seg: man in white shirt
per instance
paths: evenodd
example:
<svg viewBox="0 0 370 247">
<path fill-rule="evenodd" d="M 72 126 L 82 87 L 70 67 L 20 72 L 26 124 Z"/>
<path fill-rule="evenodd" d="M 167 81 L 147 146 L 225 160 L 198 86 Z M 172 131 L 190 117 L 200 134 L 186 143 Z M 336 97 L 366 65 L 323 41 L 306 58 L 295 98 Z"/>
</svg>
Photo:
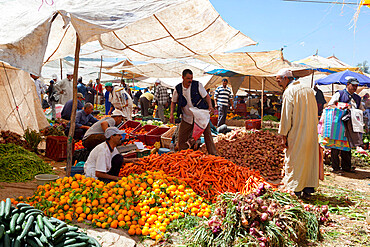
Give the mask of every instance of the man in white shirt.
<svg viewBox="0 0 370 247">
<path fill-rule="evenodd" d="M 185 69 L 182 73 L 183 82 L 179 84 L 175 87 L 171 104 L 170 121 L 172 123 L 174 123 L 174 115 L 173 115 L 176 104 L 178 104 L 178 116 L 182 115 L 180 124 L 179 129 L 178 138 L 179 150 L 181 150 L 189 148 L 188 144 L 186 143 L 192 135 L 194 124 L 194 116 L 190 108 L 195 107 L 201 109 L 208 109 L 213 112 L 213 110 L 211 102 L 211 98 L 202 85 L 197 81 L 193 81 L 193 74 L 191 70 Z M 213 140 L 209 123 L 203 133 L 204 135 L 206 147 L 209 154 L 217 155 L 217 150 L 213 141 Z"/>
<path fill-rule="evenodd" d="M 73 99 L 73 84 L 72 80 L 73 78 L 73 74 L 72 72 L 68 72 L 67 74 L 67 78 L 65 78 L 54 85 L 56 90 L 57 90 L 60 95 L 59 102 L 59 104 L 65 105 L 67 101 Z"/>
<path fill-rule="evenodd" d="M 100 144 L 93 149 L 90 154 L 84 166 L 84 170 L 87 177 L 92 177 L 100 180 L 106 182 L 117 181 L 121 178 L 118 176 L 123 163 L 135 162 L 138 159 L 128 159 L 124 158 L 118 151 L 116 147 L 121 143 L 122 134 L 126 132 L 120 130 L 116 127 L 108 127 L 105 132 L 106 141 Z"/>
<path fill-rule="evenodd" d="M 105 132 L 108 127 L 112 127 L 119 126 L 123 121 L 126 117 L 120 110 L 114 110 L 112 113 L 111 117 L 107 117 L 100 120 L 92 125 L 86 132 L 82 140 L 84 147 L 90 150 L 91 150 L 101 143 L 104 142 L 106 137 L 104 136 Z"/>
<path fill-rule="evenodd" d="M 39 76 L 38 76 L 31 74 L 30 75 L 31 77 L 34 81 L 36 89 L 37 94 L 40 101 L 40 103 L 42 103 L 42 99 L 41 95 L 45 93 L 47 88 L 45 84 L 40 80 L 39 81 Z"/>
</svg>

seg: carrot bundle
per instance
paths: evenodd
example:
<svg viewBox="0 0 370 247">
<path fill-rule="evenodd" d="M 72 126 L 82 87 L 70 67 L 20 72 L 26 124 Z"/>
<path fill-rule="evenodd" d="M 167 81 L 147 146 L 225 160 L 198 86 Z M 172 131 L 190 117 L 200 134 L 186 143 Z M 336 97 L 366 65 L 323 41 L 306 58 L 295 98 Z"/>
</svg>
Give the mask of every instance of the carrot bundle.
<svg viewBox="0 0 370 247">
<path fill-rule="evenodd" d="M 166 174 L 177 178 L 184 181 L 198 194 L 210 201 L 215 201 L 217 193 L 232 192 L 242 192 L 249 177 L 252 176 L 259 179 L 259 181 L 266 181 L 260 176 L 259 171 L 236 165 L 232 162 L 224 158 L 211 155 L 206 155 L 200 151 L 186 150 L 182 150 L 182 151 L 175 153 L 162 154 L 161 156 L 157 154 L 153 154 L 143 158 L 137 163 L 139 164 L 128 163 L 123 166 L 120 172 L 120 176 L 127 176 L 132 173 L 141 173 L 148 170 L 153 171 L 163 170 Z"/>
</svg>

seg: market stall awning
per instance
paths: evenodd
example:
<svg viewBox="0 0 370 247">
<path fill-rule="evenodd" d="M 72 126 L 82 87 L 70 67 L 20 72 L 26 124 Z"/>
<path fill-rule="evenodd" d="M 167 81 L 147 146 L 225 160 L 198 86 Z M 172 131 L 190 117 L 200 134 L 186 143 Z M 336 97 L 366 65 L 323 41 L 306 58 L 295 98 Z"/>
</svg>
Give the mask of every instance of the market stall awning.
<svg viewBox="0 0 370 247">
<path fill-rule="evenodd" d="M 0 60 L 29 72 L 39 75 L 44 63 L 74 54 L 77 32 L 82 45 L 93 41 L 99 41 L 101 48 L 123 54 L 132 61 L 145 61 L 155 58 L 182 58 L 221 52 L 237 49 L 245 46 L 257 44 L 256 42 L 226 23 L 208 0 L 144 0 L 140 1 L 132 0 L 121 1 L 115 0 L 108 1 L 104 0 L 76 1 L 71 4 L 71 0 L 59 0 L 49 4 L 41 4 L 37 1 L 6 1 L 0 3 L 1 26 L 0 33 Z M 90 55 L 95 51 L 89 51 Z"/>
<path fill-rule="evenodd" d="M 356 67 L 353 67 L 343 62 L 334 56 L 333 56 L 326 58 L 322 57 L 318 55 L 313 55 L 308 57 L 294 62 L 295 63 L 304 65 L 309 66 L 318 70 L 319 72 L 330 73 L 340 72 L 346 70 L 354 71 L 359 73 L 363 73 Z"/>
<path fill-rule="evenodd" d="M 225 53 L 197 56 L 196 58 L 203 61 L 214 65 L 226 70 L 229 70 L 243 75 L 247 75 L 265 77 L 271 77 L 275 76 L 278 71 L 283 68 L 288 68 L 292 70 L 295 76 L 300 77 L 308 75 L 312 73 L 307 66 L 291 63 L 283 58 L 283 54 L 281 50 L 273 50 L 275 51 L 259 52 L 247 52 Z"/>
<path fill-rule="evenodd" d="M 360 86 L 370 86 L 370 79 L 368 76 L 354 72 L 349 70 L 345 70 L 345 71 L 335 73 L 319 79 L 315 82 L 319 85 L 341 84 L 342 84 L 346 85 L 347 83 L 348 77 L 356 77 L 360 84 Z"/>
</svg>

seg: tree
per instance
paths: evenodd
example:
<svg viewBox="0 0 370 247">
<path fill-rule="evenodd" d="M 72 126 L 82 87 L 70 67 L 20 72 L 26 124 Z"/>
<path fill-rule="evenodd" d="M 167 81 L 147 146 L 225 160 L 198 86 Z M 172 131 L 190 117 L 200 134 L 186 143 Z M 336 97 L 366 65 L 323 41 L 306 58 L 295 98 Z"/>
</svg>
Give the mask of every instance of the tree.
<svg viewBox="0 0 370 247">
<path fill-rule="evenodd" d="M 369 66 L 367 60 L 363 61 L 362 63 L 358 63 L 356 67 L 358 67 L 361 71 L 365 73 L 369 73 L 370 72 L 369 70 Z"/>
</svg>

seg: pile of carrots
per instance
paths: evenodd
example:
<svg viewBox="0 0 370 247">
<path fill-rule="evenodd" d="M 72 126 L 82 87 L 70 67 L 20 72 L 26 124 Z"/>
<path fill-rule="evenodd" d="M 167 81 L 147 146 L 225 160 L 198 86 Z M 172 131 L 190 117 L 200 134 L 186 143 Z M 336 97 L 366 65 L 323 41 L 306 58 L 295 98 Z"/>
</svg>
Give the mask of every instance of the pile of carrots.
<svg viewBox="0 0 370 247">
<path fill-rule="evenodd" d="M 248 179 L 245 184 L 244 188 L 242 189 L 241 193 L 246 195 L 252 193 L 256 192 L 259 188 L 258 188 L 261 183 L 265 185 L 269 185 L 270 186 L 274 189 L 277 188 L 277 185 L 269 183 L 262 177 L 260 176 L 256 176 L 252 174 Z"/>
<path fill-rule="evenodd" d="M 152 154 L 141 159 L 137 164 L 129 163 L 125 164 L 121 169 L 120 176 L 127 176 L 132 173 L 139 174 L 143 173 L 145 171 L 156 171 L 163 170 L 167 175 L 172 176 L 184 181 L 199 195 L 212 202 L 216 201 L 216 198 L 219 193 L 230 192 L 242 192 L 248 179 L 252 175 L 260 181 L 266 181 L 260 176 L 259 171 L 236 165 L 232 162 L 224 158 L 211 155 L 206 155 L 199 151 L 187 150 L 183 150 L 176 153 L 169 153 L 160 155 L 156 154 Z"/>
</svg>

